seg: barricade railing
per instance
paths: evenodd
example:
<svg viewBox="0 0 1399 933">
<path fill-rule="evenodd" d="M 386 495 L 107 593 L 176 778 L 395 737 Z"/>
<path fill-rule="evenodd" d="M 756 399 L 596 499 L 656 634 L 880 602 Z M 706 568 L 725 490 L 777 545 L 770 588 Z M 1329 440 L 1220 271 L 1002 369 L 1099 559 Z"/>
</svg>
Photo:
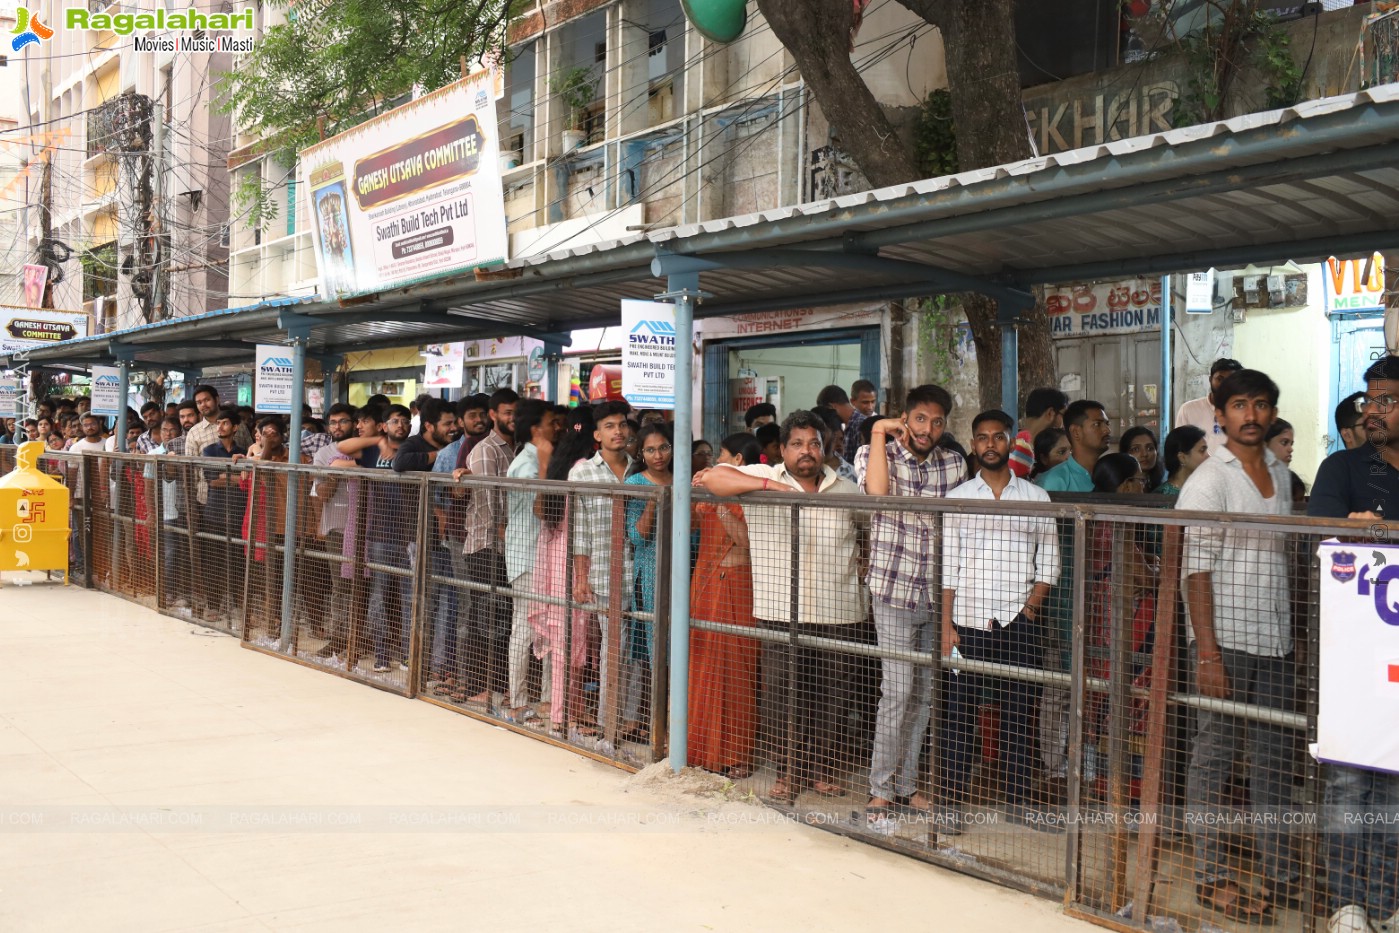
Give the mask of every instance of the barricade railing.
<svg viewBox="0 0 1399 933">
<path fill-rule="evenodd" d="M 1280 928 L 1301 930 L 1336 903 L 1337 859 L 1357 857 L 1330 832 L 1323 771 L 1306 752 L 1316 724 L 1319 542 L 1329 536 L 1369 537 L 1359 523 L 1175 512 L 1158 496 L 1043 503 L 763 493 L 721 501 L 695 491 L 688 733 L 690 760 L 813 825 L 1064 901 L 1075 913 L 1119 927 L 1245 930 L 1256 911 Z M 665 754 L 669 562 L 667 490 L 644 485 L 591 485 L 205 460 L 91 454 L 53 458 L 85 492 L 86 521 L 73 520 L 94 584 L 203 623 L 235 617 L 246 644 L 634 767 Z M 1186 608 L 1217 592 L 1213 613 L 1230 690 L 1226 697 L 1196 649 Z M 161 569 L 112 578 L 122 560 L 110 537 L 121 533 L 143 560 L 135 530 L 153 520 L 163 531 L 150 544 Z M 293 497 L 298 507 L 291 626 L 281 625 L 282 518 Z M 949 590 L 958 654 L 945 656 L 944 591 Z M 200 487 L 243 492 L 241 514 Z M 149 484 L 152 507 L 140 513 L 136 484 Z M 1201 572 L 1220 577 L 1202 591 Z"/>
</svg>

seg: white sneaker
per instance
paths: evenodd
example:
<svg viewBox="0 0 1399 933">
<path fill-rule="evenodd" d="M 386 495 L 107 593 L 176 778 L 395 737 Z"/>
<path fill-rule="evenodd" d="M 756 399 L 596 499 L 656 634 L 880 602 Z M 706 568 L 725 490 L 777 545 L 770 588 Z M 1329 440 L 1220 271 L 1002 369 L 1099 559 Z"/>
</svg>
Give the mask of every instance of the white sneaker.
<svg viewBox="0 0 1399 933">
<path fill-rule="evenodd" d="M 1399 911 L 1386 920 L 1380 922 L 1374 925 L 1375 929 L 1382 933 L 1399 933 Z"/>
<path fill-rule="evenodd" d="M 1365 909 L 1356 905 L 1347 905 L 1332 915 L 1327 924 L 1327 933 L 1373 933 L 1374 929 L 1370 924 Z"/>
</svg>

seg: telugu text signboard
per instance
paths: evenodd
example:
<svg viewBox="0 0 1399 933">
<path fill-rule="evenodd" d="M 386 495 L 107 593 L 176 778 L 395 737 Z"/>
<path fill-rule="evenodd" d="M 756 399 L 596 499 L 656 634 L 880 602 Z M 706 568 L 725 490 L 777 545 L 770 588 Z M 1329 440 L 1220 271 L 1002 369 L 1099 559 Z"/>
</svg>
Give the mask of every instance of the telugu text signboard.
<svg viewBox="0 0 1399 933">
<path fill-rule="evenodd" d="M 1160 329 L 1161 325 L 1161 281 L 1153 278 L 1046 288 L 1045 303 L 1052 336 L 1056 338 L 1072 338 L 1112 334 L 1126 334 Z"/>
<path fill-rule="evenodd" d="M 504 261 L 509 253 L 499 165 L 495 105 L 504 88 L 499 68 L 474 74 L 307 149 L 300 154 L 302 178 L 309 195 L 322 295 L 336 298 L 373 293 Z"/>
<path fill-rule="evenodd" d="M 88 335 L 88 318 L 87 314 L 45 309 L 37 310 L 12 305 L 0 307 L 0 354 L 8 354 L 35 347 L 44 346 Z"/>
<path fill-rule="evenodd" d="M 278 345 L 256 345 L 255 389 L 253 406 L 258 413 L 290 415 L 294 380 L 294 363 L 291 350 L 287 347 Z"/>
<path fill-rule="evenodd" d="M 1325 761 L 1399 773 L 1399 731 L 1391 727 L 1399 718 L 1399 608 L 1395 605 L 1399 587 L 1390 588 L 1399 578 L 1399 546 L 1331 540 L 1320 544 L 1320 623 L 1318 732 L 1317 755 Z"/>
<path fill-rule="evenodd" d="M 674 306 L 669 303 L 634 300 L 622 300 L 621 323 L 626 337 L 622 355 L 622 392 L 627 401 L 637 408 L 671 409 L 675 407 L 675 373 L 676 337 Z"/>
</svg>

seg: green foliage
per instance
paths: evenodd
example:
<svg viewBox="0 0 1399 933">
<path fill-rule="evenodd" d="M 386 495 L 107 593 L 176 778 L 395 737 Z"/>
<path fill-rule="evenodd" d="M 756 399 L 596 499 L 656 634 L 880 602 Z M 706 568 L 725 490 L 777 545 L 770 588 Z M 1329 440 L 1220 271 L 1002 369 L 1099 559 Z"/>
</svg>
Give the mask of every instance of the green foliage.
<svg viewBox="0 0 1399 933">
<path fill-rule="evenodd" d="M 269 0 L 274 5 L 288 8 L 288 22 L 268 29 L 237 69 L 221 77 L 220 108 L 234 114 L 243 131 L 269 140 L 274 148 L 298 151 L 319 140 L 322 120 L 326 136 L 341 132 L 380 112 L 390 102 L 416 88 L 432 91 L 460 77 L 461 63 L 499 52 L 504 47 L 505 25 L 524 0 L 405 0 L 393 3 L 371 0 Z"/>
<path fill-rule="evenodd" d="M 261 229 L 267 223 L 276 219 L 279 208 L 279 204 L 275 189 L 264 186 L 261 174 L 255 163 L 250 170 L 236 172 L 236 181 L 231 192 L 231 201 L 234 213 L 244 216 L 244 223 L 251 229 Z"/>
<path fill-rule="evenodd" d="M 115 242 L 110 242 L 80 251 L 79 257 L 83 278 L 83 302 L 89 302 L 100 296 L 116 295 L 117 290 L 118 256 Z"/>
<path fill-rule="evenodd" d="M 597 99 L 599 80 L 590 67 L 577 66 L 569 69 L 549 81 L 550 91 L 559 97 L 569 112 L 570 129 L 581 129 L 586 118 L 587 108 Z"/>
<path fill-rule="evenodd" d="M 915 157 L 920 177 L 931 178 L 954 174 L 959 171 L 956 144 L 956 135 L 951 113 L 951 96 L 948 90 L 942 89 L 931 92 L 921 106 L 914 128 L 914 141 Z"/>
<path fill-rule="evenodd" d="M 1189 76 L 1184 90 L 1173 108 L 1174 126 L 1188 126 L 1224 119 L 1236 78 L 1247 69 L 1255 70 L 1264 85 L 1264 102 L 1267 109 L 1291 106 L 1301 99 L 1303 74 L 1292 55 L 1289 35 L 1269 13 L 1258 10 L 1256 0 L 1232 0 L 1213 4 L 1218 15 L 1199 30 L 1179 41 L 1180 48 L 1188 64 Z"/>
<path fill-rule="evenodd" d="M 926 381 L 946 386 L 951 383 L 958 366 L 958 362 L 955 351 L 956 329 L 960 316 L 958 307 L 949 295 L 937 295 L 929 298 L 910 300 L 907 304 L 918 316 L 918 348 L 926 364 L 925 371 Z"/>
</svg>

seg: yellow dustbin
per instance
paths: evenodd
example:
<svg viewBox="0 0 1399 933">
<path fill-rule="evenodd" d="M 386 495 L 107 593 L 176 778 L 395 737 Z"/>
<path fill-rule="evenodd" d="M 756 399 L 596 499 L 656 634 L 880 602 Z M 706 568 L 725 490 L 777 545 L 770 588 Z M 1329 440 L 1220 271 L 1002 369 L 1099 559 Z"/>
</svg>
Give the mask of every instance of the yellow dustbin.
<svg viewBox="0 0 1399 933">
<path fill-rule="evenodd" d="M 19 445 L 17 453 L 18 468 L 0 478 L 0 571 L 35 570 L 41 571 L 62 570 L 67 578 L 70 531 L 70 494 L 68 488 L 38 470 L 38 462 L 45 449 L 44 442 L 32 441 Z"/>
</svg>

